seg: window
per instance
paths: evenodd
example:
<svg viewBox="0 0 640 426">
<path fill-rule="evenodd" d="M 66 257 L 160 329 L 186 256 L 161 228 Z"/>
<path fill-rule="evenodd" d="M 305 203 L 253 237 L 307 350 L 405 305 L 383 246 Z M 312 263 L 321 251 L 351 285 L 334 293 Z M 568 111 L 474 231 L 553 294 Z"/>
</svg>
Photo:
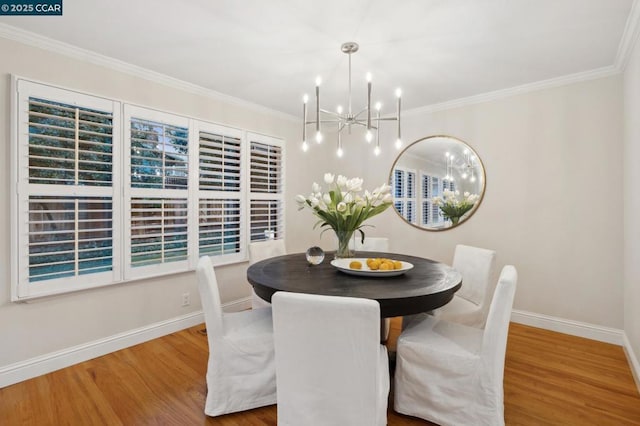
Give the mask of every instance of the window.
<svg viewBox="0 0 640 426">
<path fill-rule="evenodd" d="M 199 164 L 198 191 L 198 257 L 203 255 L 216 256 L 218 260 L 242 260 L 244 252 L 242 244 L 244 232 L 242 208 L 242 141 L 243 131 L 199 123 L 198 132 L 199 145 L 198 158 Z"/>
<path fill-rule="evenodd" d="M 284 148 L 281 140 L 185 117 L 14 78 L 17 91 L 14 100 L 16 116 L 13 141 L 13 175 L 17 182 L 12 213 L 13 243 L 17 249 L 12 270 L 12 299 L 17 300 L 83 289 L 194 269 L 199 256 L 210 255 L 216 264 L 245 261 L 247 242 L 270 238 L 283 238 L 283 186 Z"/>
<path fill-rule="evenodd" d="M 119 255 L 120 247 L 114 233 L 113 209 L 118 207 L 119 177 L 113 161 L 119 143 L 118 132 L 120 106 L 118 102 L 61 90 L 19 80 L 17 87 L 16 113 L 18 128 L 13 159 L 18 190 L 13 215 L 14 240 L 18 240 L 17 261 L 12 274 L 13 299 L 43 295 L 106 284 L 114 281 L 119 273 L 115 258 Z"/>
<path fill-rule="evenodd" d="M 189 270 L 188 254 L 189 250 L 188 232 L 189 190 L 189 119 L 183 117 L 125 104 L 124 109 L 125 135 L 125 182 L 124 200 L 125 256 L 125 280 L 173 272 Z"/>
<path fill-rule="evenodd" d="M 250 148 L 250 240 L 254 242 L 273 238 L 278 239 L 283 238 L 283 203 L 282 184 L 283 180 L 282 171 L 282 146 L 275 139 L 259 135 L 249 134 Z"/>
<path fill-rule="evenodd" d="M 413 170 L 409 170 L 395 167 L 392 177 L 392 188 L 395 202 L 394 205 L 399 214 L 411 223 L 416 223 L 416 184 L 415 180 L 416 172 Z"/>
</svg>

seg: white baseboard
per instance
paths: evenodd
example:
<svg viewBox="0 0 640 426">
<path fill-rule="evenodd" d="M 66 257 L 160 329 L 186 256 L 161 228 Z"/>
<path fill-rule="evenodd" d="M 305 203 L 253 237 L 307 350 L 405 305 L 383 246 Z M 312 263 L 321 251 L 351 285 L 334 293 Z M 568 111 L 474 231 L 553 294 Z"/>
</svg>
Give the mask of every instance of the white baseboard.
<svg viewBox="0 0 640 426">
<path fill-rule="evenodd" d="M 625 332 L 624 336 L 624 342 L 623 347 L 625 351 L 626 356 L 630 365 L 631 371 L 637 387 L 640 392 L 640 363 L 639 359 L 634 352 Z"/>
<path fill-rule="evenodd" d="M 251 308 L 251 296 L 236 300 L 235 301 L 229 302 L 223 305 L 224 311 L 229 312 L 236 312 L 246 310 Z"/>
<path fill-rule="evenodd" d="M 513 322 L 567 334 L 622 346 L 624 342 L 624 333 L 622 330 L 611 328 L 550 316 L 525 311 L 513 310 L 510 318 Z"/>
<path fill-rule="evenodd" d="M 204 322 L 203 311 L 199 311 L 153 324 L 73 347 L 36 357 L 0 368 L 0 388 L 42 375 L 122 349 L 173 333 L 199 324 Z"/>
<path fill-rule="evenodd" d="M 37 357 L 0 368 L 0 388 L 4 387 L 119 350 L 157 338 L 203 323 L 204 319 L 202 310 L 189 314 L 114 335 L 109 337 Z M 634 379 L 640 390 L 640 364 L 624 332 L 620 330 L 539 314 L 524 311 L 514 310 L 510 319 L 514 322 L 568 334 L 623 346 L 628 359 Z M 247 297 L 224 304 L 223 309 L 228 312 L 236 312 L 251 308 L 251 297 Z"/>
<path fill-rule="evenodd" d="M 639 391 L 640 391 L 640 361 L 633 350 L 626 334 L 623 330 L 594 325 L 530 312 L 517 310 L 512 310 L 511 321 L 522 324 L 567 334 L 622 346 L 628 361 L 633 378 Z"/>
<path fill-rule="evenodd" d="M 119 350 L 142 343 L 203 323 L 205 318 L 201 310 L 178 317 L 121 333 L 108 337 L 22 361 L 0 368 L 0 388 L 42 375 Z M 224 311 L 235 312 L 251 308 L 251 296 L 227 303 L 222 306 Z"/>
</svg>

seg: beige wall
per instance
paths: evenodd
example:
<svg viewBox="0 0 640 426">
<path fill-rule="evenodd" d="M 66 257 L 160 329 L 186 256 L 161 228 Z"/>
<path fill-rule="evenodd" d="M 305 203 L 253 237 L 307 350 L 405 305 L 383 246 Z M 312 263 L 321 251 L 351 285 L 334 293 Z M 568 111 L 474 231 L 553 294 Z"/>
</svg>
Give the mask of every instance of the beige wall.
<svg viewBox="0 0 640 426">
<path fill-rule="evenodd" d="M 403 130 L 405 141 L 412 141 L 432 134 L 449 134 L 467 141 L 479 154 L 486 168 L 487 186 L 483 202 L 475 214 L 461 226 L 444 232 L 430 232 L 418 230 L 406 224 L 391 210 L 371 222 L 378 225 L 370 234 L 390 236 L 392 249 L 450 262 L 455 245 L 460 243 L 497 249 L 499 267 L 513 263 L 519 271 L 519 287 L 516 294 L 515 309 L 619 329 L 623 327 L 622 246 L 622 79 L 619 75 L 433 113 L 414 113 L 405 115 Z M 351 150 L 342 161 L 341 169 L 352 175 L 363 175 L 367 187 L 386 179 L 395 156 L 387 153 L 377 160 L 366 149 L 354 155 L 353 150 L 364 146 L 358 140 L 348 144 Z"/>
<path fill-rule="evenodd" d="M 518 269 L 521 278 L 514 308 L 614 328 L 623 328 L 622 243 L 622 77 L 615 76 L 434 113 L 408 114 L 404 117 L 403 137 L 407 142 L 432 134 L 449 134 L 467 141 L 481 156 L 487 172 L 487 191 L 482 206 L 470 220 L 458 228 L 443 232 L 425 232 L 405 224 L 391 209 L 370 222 L 377 227 L 367 230 L 367 235 L 391 237 L 391 250 L 416 254 L 449 262 L 457 242 L 497 249 L 499 266 L 512 262 Z M 315 146 L 306 155 L 299 150 L 300 124 L 264 112 L 228 104 L 0 38 L 0 71 L 4 84 L 0 85 L 0 129 L 4 150 L 0 160 L 0 203 L 0 233 L 9 236 L 10 169 L 9 156 L 9 73 L 72 88 L 263 133 L 287 140 L 286 217 L 287 250 L 302 251 L 315 243 L 332 250 L 335 241 L 327 233 L 319 240 L 319 232 L 311 229 L 315 220 L 308 211 L 298 212 L 292 197 L 298 193 L 308 194 L 312 181 L 321 181 L 324 171 L 364 177 L 366 189 L 386 183 L 396 154 L 391 148 L 375 158 L 366 144 L 353 140 L 345 142 L 346 156 L 337 160 L 330 134 L 323 150 Z M 200 310 L 194 274 L 182 274 L 54 297 L 26 304 L 10 303 L 10 241 L 5 237 L 0 244 L 0 367 Z M 246 263 L 218 268 L 224 303 L 250 295 L 244 278 Z M 193 303 L 187 308 L 180 307 L 181 294 L 190 291 Z M 393 130 L 383 127 L 382 139 L 392 139 Z M 638 347 L 638 329 L 627 325 Z M 627 323 L 637 320 L 637 314 L 627 312 Z M 627 279 L 627 297 L 632 287 Z"/>
<path fill-rule="evenodd" d="M 322 170 L 317 161 L 308 161 L 308 157 L 301 157 L 298 141 L 301 131 L 297 122 L 267 112 L 225 103 L 200 95 L 192 94 L 84 62 L 0 38 L 0 145 L 3 151 L 0 157 L 0 214 L 0 234 L 5 236 L 0 241 L 0 367 L 41 355 L 86 343 L 197 311 L 201 309 L 194 273 L 180 274 L 53 297 L 27 303 L 10 303 L 10 253 L 14 250 L 10 245 L 10 135 L 9 117 L 10 99 L 10 73 L 61 86 L 237 127 L 281 138 L 286 141 L 287 175 L 285 196 L 288 200 L 303 189 L 299 177 L 303 173 L 319 174 Z M 218 268 L 223 303 L 249 297 L 250 289 L 245 279 L 246 263 Z M 308 231 L 314 222 L 311 217 L 298 215 L 294 203 L 289 203 L 285 216 L 297 218 L 286 222 L 286 235 L 297 237 L 290 245 L 292 249 L 301 249 L 316 241 Z M 188 307 L 180 307 L 183 292 L 191 292 L 192 304 Z"/>
<path fill-rule="evenodd" d="M 640 44 L 637 41 L 624 75 L 624 122 L 625 126 L 624 143 L 624 330 L 636 357 L 636 366 L 640 365 L 640 222 L 638 218 L 640 210 L 640 193 L 638 189 L 640 182 L 640 167 L 638 161 L 640 157 Z"/>
</svg>

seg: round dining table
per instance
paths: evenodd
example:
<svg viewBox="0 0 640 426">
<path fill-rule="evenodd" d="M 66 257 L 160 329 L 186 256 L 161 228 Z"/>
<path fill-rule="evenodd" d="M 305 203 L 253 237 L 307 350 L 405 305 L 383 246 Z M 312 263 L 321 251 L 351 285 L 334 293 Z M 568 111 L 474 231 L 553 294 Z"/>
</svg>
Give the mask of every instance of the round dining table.
<svg viewBox="0 0 640 426">
<path fill-rule="evenodd" d="M 330 251 L 320 265 L 311 265 L 307 262 L 305 253 L 298 253 L 275 257 L 256 262 L 247 269 L 247 279 L 252 285 L 257 295 L 263 299 L 270 302 L 273 294 L 278 291 L 337 296 L 366 298 L 378 301 L 380 305 L 381 317 L 385 318 L 416 314 L 433 310 L 448 303 L 462 284 L 462 276 L 457 270 L 445 264 L 420 257 L 391 253 L 367 252 L 357 252 L 359 258 L 378 258 L 382 257 L 411 263 L 414 267 L 397 276 L 388 276 L 384 274 L 376 274 L 372 276 L 362 276 L 346 273 L 330 264 L 334 254 Z"/>
</svg>

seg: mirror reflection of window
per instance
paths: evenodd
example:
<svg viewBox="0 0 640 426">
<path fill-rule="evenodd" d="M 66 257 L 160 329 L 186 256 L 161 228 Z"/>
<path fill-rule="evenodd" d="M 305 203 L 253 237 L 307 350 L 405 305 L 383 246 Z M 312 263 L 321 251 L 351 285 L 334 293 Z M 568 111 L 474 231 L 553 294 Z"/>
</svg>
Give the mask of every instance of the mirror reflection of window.
<svg viewBox="0 0 640 426">
<path fill-rule="evenodd" d="M 416 194 L 416 171 L 411 169 L 404 169 L 399 167 L 394 169 L 394 172 L 392 176 L 392 184 L 394 199 L 394 207 L 404 219 L 411 223 L 416 223 L 416 207 L 417 203 Z"/>
<path fill-rule="evenodd" d="M 470 146 L 457 138 L 446 136 L 432 136 L 418 140 L 406 148 L 396 159 L 390 175 L 390 183 L 393 189 L 395 211 L 411 225 L 429 230 L 444 230 L 463 222 L 472 215 L 481 201 L 484 190 L 485 174 L 482 162 Z M 477 200 L 471 208 L 459 214 L 454 213 L 441 203 L 437 203 L 437 198 L 444 199 L 447 193 L 450 201 L 452 192 L 460 202 L 469 194 L 476 195 Z"/>
</svg>

